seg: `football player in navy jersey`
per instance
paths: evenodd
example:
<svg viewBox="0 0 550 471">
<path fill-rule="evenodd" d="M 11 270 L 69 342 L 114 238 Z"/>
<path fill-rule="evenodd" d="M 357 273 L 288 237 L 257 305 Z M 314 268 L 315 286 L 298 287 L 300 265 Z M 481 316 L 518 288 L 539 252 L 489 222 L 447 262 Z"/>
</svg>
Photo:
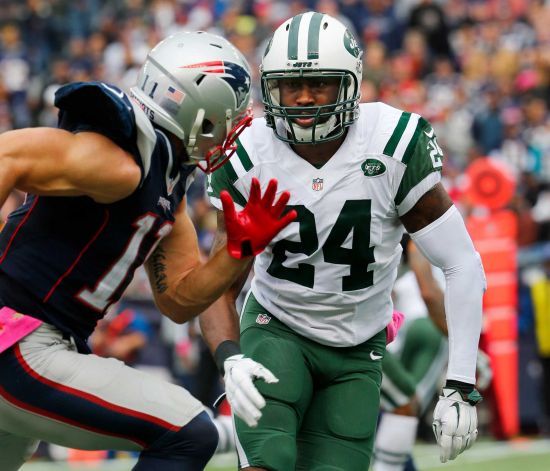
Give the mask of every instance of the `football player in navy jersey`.
<svg viewBox="0 0 550 471">
<path fill-rule="evenodd" d="M 271 180 L 262 196 L 258 180 L 252 181 L 250 203 L 238 213 L 228 192 L 222 196 L 226 212 L 227 248 L 206 263 L 201 263 L 195 229 L 186 212 L 185 192 L 198 166 L 209 173 L 221 166 L 233 150 L 236 137 L 249 123 L 250 73 L 245 58 L 225 39 L 206 33 L 180 33 L 164 40 L 151 50 L 129 95 L 114 86 L 99 82 L 68 84 L 57 91 L 55 103 L 60 110 L 58 128 L 36 128 L 11 131 L 0 135 L 0 207 L 14 188 L 28 192 L 24 204 L 10 214 L 0 238 L 0 470 L 17 470 L 41 440 L 79 449 L 140 450 L 136 471 L 202 470 L 216 449 L 217 432 L 201 404 L 184 389 L 134 370 L 118 360 L 91 355 L 85 342 L 109 306 L 119 299 L 140 264 L 146 265 L 156 302 L 161 312 L 180 324 L 192 318 L 222 294 L 276 234 L 296 216 L 292 213 L 282 216 L 289 194 L 283 191 L 276 202 L 277 181 Z M 232 406 L 236 415 L 260 417 L 264 402 L 251 380 L 277 381 L 263 366 L 245 357 L 234 365 L 239 393 Z"/>
</svg>

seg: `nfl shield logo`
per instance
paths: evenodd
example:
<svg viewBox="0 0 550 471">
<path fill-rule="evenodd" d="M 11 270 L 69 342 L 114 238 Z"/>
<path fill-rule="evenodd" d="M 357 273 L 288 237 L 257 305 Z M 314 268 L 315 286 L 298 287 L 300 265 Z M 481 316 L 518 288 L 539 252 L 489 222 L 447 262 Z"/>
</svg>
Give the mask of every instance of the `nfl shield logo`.
<svg viewBox="0 0 550 471">
<path fill-rule="evenodd" d="M 264 325 L 269 323 L 271 319 L 271 318 L 269 315 L 262 313 L 257 315 L 256 323 Z"/>
<path fill-rule="evenodd" d="M 312 181 L 312 189 L 315 191 L 321 191 L 323 188 L 323 179 L 319 178 L 314 178 Z"/>
</svg>

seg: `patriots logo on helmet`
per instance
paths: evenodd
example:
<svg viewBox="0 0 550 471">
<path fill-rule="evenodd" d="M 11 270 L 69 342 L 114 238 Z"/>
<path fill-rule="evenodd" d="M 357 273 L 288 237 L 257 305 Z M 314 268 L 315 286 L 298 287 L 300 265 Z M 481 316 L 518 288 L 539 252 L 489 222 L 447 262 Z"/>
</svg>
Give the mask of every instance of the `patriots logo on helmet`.
<svg viewBox="0 0 550 471">
<path fill-rule="evenodd" d="M 251 79 L 249 74 L 246 69 L 236 63 L 225 61 L 209 61 L 200 63 L 183 66 L 181 68 L 195 68 L 202 69 L 202 72 L 209 74 L 223 74 L 220 78 L 227 82 L 232 88 L 235 93 L 237 106 L 239 108 L 248 94 L 250 89 Z"/>
</svg>

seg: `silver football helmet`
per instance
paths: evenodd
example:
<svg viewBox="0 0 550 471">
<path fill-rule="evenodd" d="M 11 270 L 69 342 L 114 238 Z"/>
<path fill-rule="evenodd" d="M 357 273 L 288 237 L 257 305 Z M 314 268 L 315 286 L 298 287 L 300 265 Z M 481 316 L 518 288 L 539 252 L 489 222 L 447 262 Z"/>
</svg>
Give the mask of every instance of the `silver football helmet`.
<svg viewBox="0 0 550 471">
<path fill-rule="evenodd" d="M 182 139 L 189 157 L 205 171 L 210 172 L 223 165 L 236 149 L 235 140 L 245 127 L 251 123 L 250 93 L 251 78 L 249 66 L 245 58 L 231 43 L 219 36 L 204 32 L 182 32 L 170 36 L 155 46 L 150 52 L 139 73 L 136 86 L 131 88 L 131 95 L 154 123 Z"/>
<path fill-rule="evenodd" d="M 260 67 L 262 99 L 266 116 L 267 125 L 273 128 L 277 137 L 286 142 L 298 144 L 313 144 L 332 140 L 342 136 L 346 128 L 356 120 L 359 112 L 360 86 L 362 75 L 362 53 L 353 36 L 341 22 L 328 15 L 316 12 L 307 12 L 293 17 L 284 22 L 274 33 L 267 47 Z M 337 101 L 329 106 L 283 106 L 280 101 L 279 80 L 290 78 L 320 78 L 339 78 L 339 89 Z M 313 124 L 307 127 L 303 127 L 294 122 L 298 118 L 313 118 Z"/>
</svg>

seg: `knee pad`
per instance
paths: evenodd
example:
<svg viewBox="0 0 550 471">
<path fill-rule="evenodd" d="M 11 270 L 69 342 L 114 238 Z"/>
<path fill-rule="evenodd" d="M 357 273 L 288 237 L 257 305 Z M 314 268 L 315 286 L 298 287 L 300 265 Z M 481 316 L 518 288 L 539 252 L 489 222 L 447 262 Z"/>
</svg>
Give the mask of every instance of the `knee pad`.
<svg viewBox="0 0 550 471">
<path fill-rule="evenodd" d="M 257 451 L 257 456 L 252 462 L 254 466 L 264 467 L 270 470 L 277 471 L 286 471 L 295 469 L 296 463 L 296 445 L 295 440 L 292 436 L 278 435 L 272 437 L 269 442 L 263 442 L 261 447 Z"/>
<path fill-rule="evenodd" d="M 142 452 L 134 471 L 149 470 L 168 471 L 185 469 L 190 470 L 202 470 L 213 455 L 218 444 L 218 434 L 217 429 L 206 412 L 202 412 L 179 430 L 168 432 L 148 448 Z"/>
</svg>

